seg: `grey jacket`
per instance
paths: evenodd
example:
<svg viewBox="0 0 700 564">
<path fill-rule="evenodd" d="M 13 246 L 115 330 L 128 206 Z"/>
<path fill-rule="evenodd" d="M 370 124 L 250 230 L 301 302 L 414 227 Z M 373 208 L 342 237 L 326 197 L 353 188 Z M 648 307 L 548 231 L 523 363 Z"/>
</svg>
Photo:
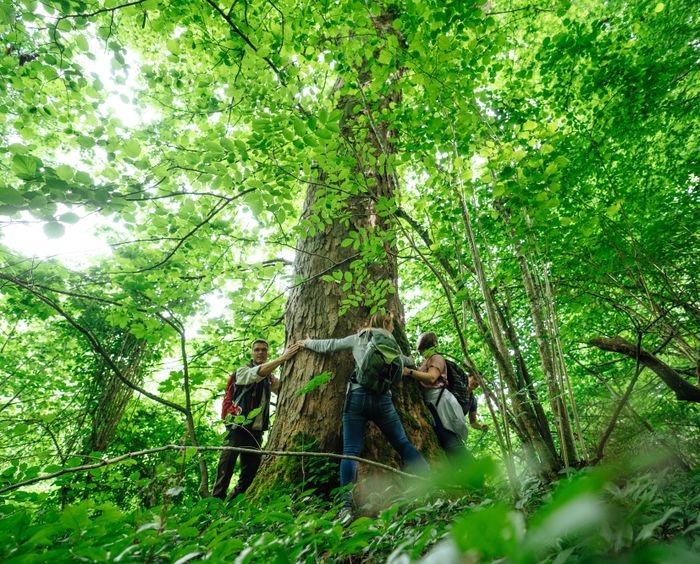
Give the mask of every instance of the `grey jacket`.
<svg viewBox="0 0 700 564">
<path fill-rule="evenodd" d="M 340 339 L 322 339 L 324 340 L 309 339 L 305 340 L 304 344 L 305 348 L 317 353 L 323 354 L 345 350 L 351 350 L 357 367 L 361 364 L 366 352 L 370 337 L 370 331 L 365 329 L 357 333 Z M 415 367 L 415 363 L 412 357 L 407 356 L 401 355 L 405 366 L 411 367 Z M 382 331 L 394 338 L 386 330 L 374 328 L 375 331 Z"/>
</svg>

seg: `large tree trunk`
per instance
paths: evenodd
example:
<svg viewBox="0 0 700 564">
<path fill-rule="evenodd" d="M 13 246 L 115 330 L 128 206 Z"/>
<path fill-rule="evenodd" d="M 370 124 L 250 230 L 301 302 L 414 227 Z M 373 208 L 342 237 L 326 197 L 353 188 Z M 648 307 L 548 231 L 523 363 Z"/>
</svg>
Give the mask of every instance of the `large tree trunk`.
<svg viewBox="0 0 700 564">
<path fill-rule="evenodd" d="M 407 342 L 403 329 L 403 311 L 399 300 L 396 252 L 393 241 L 394 228 L 387 214 L 379 214 L 377 207 L 378 200 L 394 202 L 398 182 L 388 159 L 395 151 L 392 141 L 397 136 L 379 116 L 392 104 L 400 103 L 401 93 L 394 88 L 384 89 L 385 79 L 378 81 L 379 88 L 371 88 L 373 79 L 363 64 L 355 76 L 342 77 L 337 84 L 338 106 L 344 109 L 341 134 L 352 176 L 363 178 L 364 191 L 346 198 L 341 216 L 328 218 L 323 228 L 299 241 L 294 267 L 299 284 L 289 295 L 285 318 L 288 341 L 304 338 L 339 338 L 356 332 L 367 324 L 370 316 L 369 303 L 358 303 L 348 306 L 348 288 L 321 278 L 334 269 L 350 273 L 355 294 L 369 295 L 378 291 L 374 304 L 394 313 L 400 321 L 395 332 L 399 344 L 408 352 Z M 322 356 L 303 351 L 286 365 L 278 401 L 277 418 L 270 435 L 269 448 L 276 450 L 297 450 L 302 449 L 342 452 L 342 413 L 349 377 L 355 365 L 350 352 Z M 428 458 L 437 452 L 437 442 L 418 385 L 412 381 L 403 381 L 393 391 L 393 400 L 409 438 L 417 449 Z M 308 480 L 310 473 L 320 474 L 312 484 L 330 489 L 338 483 L 337 464 L 316 463 L 310 471 L 311 460 L 305 461 L 305 466 L 295 461 L 266 459 L 253 488 L 263 489 L 283 481 L 297 483 Z M 362 456 L 397 466 L 397 455 L 374 425 L 369 424 Z M 317 181 L 309 184 L 302 218 L 322 213 L 322 191 L 326 192 L 326 171 L 320 171 Z M 327 385 L 303 395 L 297 395 L 297 390 L 315 376 L 326 371 L 334 375 Z M 372 18 L 378 35 L 395 34 L 392 14 L 385 14 Z M 361 245 L 342 247 L 341 242 L 356 233 Z M 357 472 L 360 479 L 371 471 L 360 464 Z"/>
<path fill-rule="evenodd" d="M 273 450 L 316 450 L 334 452 L 342 452 L 342 413 L 348 381 L 355 365 L 350 351 L 322 356 L 303 350 L 285 365 L 278 401 L 276 420 L 270 435 L 269 448 Z M 339 338 L 356 332 L 367 324 L 370 310 L 363 307 L 351 308 L 344 315 L 340 315 L 344 295 L 339 284 L 322 281 L 320 275 L 334 268 L 347 270 L 350 262 L 358 257 L 350 247 L 343 248 L 340 243 L 348 236 L 348 228 L 336 221 L 325 231 L 301 240 L 294 267 L 296 276 L 305 282 L 296 287 L 290 295 L 286 312 L 287 341 L 291 341 L 309 336 L 313 338 Z M 327 464 L 311 459 L 300 462 L 296 459 L 270 459 L 264 461 L 254 487 L 260 490 L 281 483 L 298 483 L 309 480 L 313 471 L 323 473 L 310 481 L 315 485 L 330 488 L 337 486 L 337 464 Z M 411 381 L 404 381 L 393 390 L 394 402 L 409 437 L 418 450 L 430 457 L 436 450 L 435 438 L 417 385 Z M 395 465 L 399 462 L 390 446 L 374 425 L 369 424 L 363 457 Z M 352 231 L 367 226 L 367 209 L 371 202 L 366 198 L 353 198 L 350 202 Z M 373 268 L 373 277 L 390 281 L 395 289 L 397 284 L 395 259 L 388 254 L 386 262 Z M 334 376 L 327 384 L 306 394 L 298 395 L 297 391 L 310 380 L 323 372 L 329 372 Z M 318 199 L 317 190 L 311 185 L 307 195 L 304 214 L 309 215 Z M 401 307 L 396 293 L 390 295 L 386 308 L 401 316 Z M 358 468 L 360 477 L 370 469 Z M 397 336 L 400 343 L 406 339 L 400 332 Z"/>
</svg>

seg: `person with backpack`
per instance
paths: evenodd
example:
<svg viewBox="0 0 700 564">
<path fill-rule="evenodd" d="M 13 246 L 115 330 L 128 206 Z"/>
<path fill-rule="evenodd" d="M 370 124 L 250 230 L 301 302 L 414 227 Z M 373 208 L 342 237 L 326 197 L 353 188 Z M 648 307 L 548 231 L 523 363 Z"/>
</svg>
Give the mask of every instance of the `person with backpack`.
<svg viewBox="0 0 700 564">
<path fill-rule="evenodd" d="M 268 361 L 269 345 L 266 340 L 258 339 L 252 343 L 251 360 L 248 364 L 240 367 L 230 376 L 222 406 L 221 418 L 225 421 L 228 432 L 225 446 L 260 449 L 264 432 L 269 428 L 269 417 L 270 397 L 272 392 L 278 393 L 279 380 L 273 376 L 273 371 L 284 362 L 295 355 L 300 348 L 298 344 L 290 345 L 278 359 Z M 239 452 L 222 449 L 217 470 L 217 476 L 211 496 L 225 500 Z M 240 476 L 237 484 L 228 499 L 232 499 L 246 491 L 253 481 L 261 462 L 261 455 L 252 453 L 240 453 Z M 227 419 L 240 415 L 247 418 L 250 414 L 253 420 L 243 425 L 235 424 Z"/>
<path fill-rule="evenodd" d="M 422 388 L 424 399 L 433 418 L 433 425 L 439 442 L 444 451 L 450 456 L 465 455 L 465 449 L 464 443 L 468 434 L 463 407 L 448 386 L 449 381 L 448 364 L 444 357 L 436 352 L 437 342 L 437 337 L 435 333 L 429 332 L 421 335 L 418 339 L 416 347 L 418 351 L 424 359 L 423 363 L 416 369 L 406 368 L 404 374 L 418 380 Z M 453 380 L 457 384 L 457 377 Z"/>
<path fill-rule="evenodd" d="M 351 350 L 357 365 L 348 385 L 343 414 L 343 454 L 359 457 L 362 453 L 367 422 L 373 421 L 402 458 L 404 465 L 412 465 L 427 471 L 427 463 L 408 438 L 392 401 L 390 386 L 401 378 L 405 364 L 414 365 L 412 358 L 402 355 L 400 349 L 393 336 L 394 320 L 392 313 L 377 312 L 370 318 L 369 327 L 341 339 L 306 340 L 298 341 L 299 345 L 315 353 L 322 354 Z M 340 487 L 356 482 L 357 462 L 343 458 L 340 464 Z M 348 492 L 343 509 L 349 512 L 352 502 L 352 494 Z"/>
</svg>

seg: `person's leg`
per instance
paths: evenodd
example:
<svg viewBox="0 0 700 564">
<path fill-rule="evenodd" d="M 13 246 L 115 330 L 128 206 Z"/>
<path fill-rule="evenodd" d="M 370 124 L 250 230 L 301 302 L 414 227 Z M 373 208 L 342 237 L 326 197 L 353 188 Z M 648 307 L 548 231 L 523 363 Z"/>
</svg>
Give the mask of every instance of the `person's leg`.
<svg viewBox="0 0 700 564">
<path fill-rule="evenodd" d="M 236 451 L 224 450 L 221 452 L 217 470 L 217 477 L 212 492 L 212 496 L 223 500 L 226 496 L 235 465 L 238 454 Z M 233 446 L 235 428 L 230 428 L 228 434 L 225 446 Z"/>
<path fill-rule="evenodd" d="M 240 453 L 240 474 L 238 482 L 230 497 L 234 497 L 248 489 L 254 479 L 261 462 L 262 455 L 250 453 Z M 240 427 L 237 431 L 236 446 L 254 449 L 261 449 L 263 431 L 251 431 Z"/>
<path fill-rule="evenodd" d="M 347 398 L 343 416 L 343 455 L 360 456 L 362 452 L 367 419 L 364 413 L 366 393 L 363 389 L 357 389 L 350 392 Z M 340 465 L 340 483 L 341 487 L 355 482 L 357 465 L 356 461 L 342 459 Z M 345 507 L 350 508 L 352 501 L 352 495 L 349 491 L 345 497 Z"/>
<path fill-rule="evenodd" d="M 377 398 L 377 409 L 372 418 L 382 432 L 386 437 L 392 446 L 401 456 L 405 465 L 412 465 L 422 470 L 427 470 L 428 466 L 425 460 L 412 444 L 407 436 L 391 399 L 387 393 Z"/>
<path fill-rule="evenodd" d="M 440 445 L 449 457 L 462 456 L 465 454 L 465 448 L 463 443 L 457 434 L 444 427 L 437 413 L 435 406 L 431 404 L 427 405 L 433 417 L 434 423 L 434 428 Z"/>
</svg>

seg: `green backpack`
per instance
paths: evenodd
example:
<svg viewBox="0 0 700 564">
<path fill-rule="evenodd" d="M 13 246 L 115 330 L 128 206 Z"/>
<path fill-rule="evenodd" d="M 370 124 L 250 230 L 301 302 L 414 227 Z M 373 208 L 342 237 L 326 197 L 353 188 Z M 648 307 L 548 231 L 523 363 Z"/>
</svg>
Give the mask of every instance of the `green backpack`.
<svg viewBox="0 0 700 564">
<path fill-rule="evenodd" d="M 362 386 L 369 389 L 378 394 L 386 393 L 392 385 L 400 380 L 403 370 L 403 362 L 400 349 L 393 336 L 384 329 L 370 329 L 370 335 L 367 350 L 357 370 L 355 380 Z"/>
</svg>

